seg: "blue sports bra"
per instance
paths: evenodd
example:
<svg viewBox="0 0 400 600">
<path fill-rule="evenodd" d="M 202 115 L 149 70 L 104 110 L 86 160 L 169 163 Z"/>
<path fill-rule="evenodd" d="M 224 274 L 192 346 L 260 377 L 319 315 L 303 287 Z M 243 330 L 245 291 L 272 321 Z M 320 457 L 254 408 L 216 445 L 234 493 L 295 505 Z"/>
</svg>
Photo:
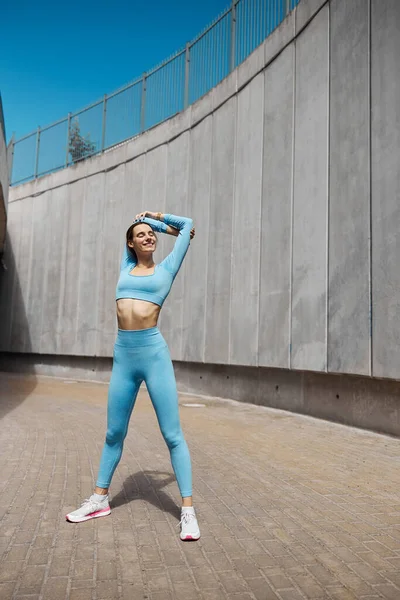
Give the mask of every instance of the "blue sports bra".
<svg viewBox="0 0 400 600">
<path fill-rule="evenodd" d="M 136 261 L 126 244 L 121 262 L 120 275 L 116 290 L 116 299 L 129 298 L 143 300 L 162 306 L 170 291 L 174 279 L 180 268 L 190 243 L 190 232 L 193 225 L 192 219 L 167 214 L 163 214 L 163 221 L 154 220 L 146 217 L 139 221 L 149 224 L 155 232 L 166 233 L 168 224 L 179 231 L 173 250 L 161 263 L 156 265 L 152 275 L 142 276 L 132 275 L 131 272 L 136 265 Z"/>
</svg>

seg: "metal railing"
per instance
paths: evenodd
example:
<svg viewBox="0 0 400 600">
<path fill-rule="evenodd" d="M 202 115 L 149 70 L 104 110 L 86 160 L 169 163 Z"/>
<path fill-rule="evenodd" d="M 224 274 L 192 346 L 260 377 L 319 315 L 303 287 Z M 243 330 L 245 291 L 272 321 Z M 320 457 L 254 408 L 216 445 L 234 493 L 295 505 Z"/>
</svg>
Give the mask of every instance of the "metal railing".
<svg viewBox="0 0 400 600">
<path fill-rule="evenodd" d="M 46 127 L 40 127 L 34 132 L 15 141 L 13 147 L 12 184 L 21 183 L 66 167 L 133 137 L 178 113 L 197 100 L 223 79 L 251 53 L 284 19 L 300 0 L 232 0 L 231 5 L 200 34 L 183 49 L 149 72 L 115 92 L 105 96 L 97 102 Z"/>
</svg>

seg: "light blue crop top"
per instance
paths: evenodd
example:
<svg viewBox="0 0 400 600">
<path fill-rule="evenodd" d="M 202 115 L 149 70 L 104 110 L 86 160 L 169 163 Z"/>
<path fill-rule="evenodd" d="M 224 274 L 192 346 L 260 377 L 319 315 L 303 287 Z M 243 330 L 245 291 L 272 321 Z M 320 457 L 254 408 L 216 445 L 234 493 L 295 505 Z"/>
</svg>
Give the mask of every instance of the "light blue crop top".
<svg viewBox="0 0 400 600">
<path fill-rule="evenodd" d="M 166 233 L 168 224 L 177 229 L 179 233 L 172 252 L 159 264 L 155 265 L 154 274 L 146 276 L 138 276 L 129 274 L 136 265 L 136 261 L 126 245 L 121 262 L 120 275 L 116 290 L 116 299 L 129 298 L 143 300 L 162 306 L 170 291 L 174 279 L 180 268 L 190 243 L 190 232 L 193 225 L 192 219 L 176 216 L 169 214 L 163 214 L 163 221 L 154 220 L 146 217 L 139 220 L 150 225 L 155 232 Z"/>
</svg>

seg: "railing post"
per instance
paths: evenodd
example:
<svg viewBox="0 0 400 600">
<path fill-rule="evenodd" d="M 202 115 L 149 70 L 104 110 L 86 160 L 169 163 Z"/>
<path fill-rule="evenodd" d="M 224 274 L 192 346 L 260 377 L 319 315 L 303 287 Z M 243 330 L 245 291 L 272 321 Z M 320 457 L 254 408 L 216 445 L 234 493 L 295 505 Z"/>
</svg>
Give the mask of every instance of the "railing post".
<svg viewBox="0 0 400 600">
<path fill-rule="evenodd" d="M 142 79 L 142 84 L 141 105 L 140 126 L 140 131 L 143 132 L 145 128 L 145 115 L 146 93 L 146 85 L 147 77 L 146 73 L 144 73 Z"/>
<path fill-rule="evenodd" d="M 35 163 L 34 178 L 37 178 L 38 174 L 39 155 L 40 149 L 40 125 L 37 130 L 36 145 L 35 159 Z"/>
<path fill-rule="evenodd" d="M 231 41 L 230 64 L 230 73 L 235 69 L 235 65 L 236 35 L 236 5 L 238 0 L 232 0 L 231 13 Z"/>
<path fill-rule="evenodd" d="M 103 100 L 103 106 L 102 127 L 102 134 L 101 151 L 103 152 L 105 147 L 105 143 L 106 125 L 106 121 L 107 101 L 107 97 L 105 93 Z"/>
<path fill-rule="evenodd" d="M 289 13 L 290 11 L 290 0 L 286 0 L 286 17 Z"/>
<path fill-rule="evenodd" d="M 71 117 L 71 113 L 68 113 L 67 124 L 67 137 L 66 152 L 65 163 L 65 167 L 68 167 L 69 161 L 69 153 L 70 147 L 69 149 L 70 143 L 70 135 Z"/>
<path fill-rule="evenodd" d="M 186 43 L 185 58 L 185 76 L 184 99 L 184 109 L 188 108 L 189 102 L 189 86 L 190 64 L 190 43 Z"/>
</svg>

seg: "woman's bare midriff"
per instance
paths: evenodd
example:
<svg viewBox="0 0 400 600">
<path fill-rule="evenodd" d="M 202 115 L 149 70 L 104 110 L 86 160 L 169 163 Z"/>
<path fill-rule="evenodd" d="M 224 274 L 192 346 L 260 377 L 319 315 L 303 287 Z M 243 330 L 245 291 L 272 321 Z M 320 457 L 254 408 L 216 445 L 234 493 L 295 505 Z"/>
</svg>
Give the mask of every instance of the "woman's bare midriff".
<svg viewBox="0 0 400 600">
<path fill-rule="evenodd" d="M 157 326 L 158 319 L 161 307 L 150 302 L 136 299 L 127 298 L 117 300 L 117 312 L 118 328 L 125 330 L 139 330 L 151 328 Z"/>
</svg>

